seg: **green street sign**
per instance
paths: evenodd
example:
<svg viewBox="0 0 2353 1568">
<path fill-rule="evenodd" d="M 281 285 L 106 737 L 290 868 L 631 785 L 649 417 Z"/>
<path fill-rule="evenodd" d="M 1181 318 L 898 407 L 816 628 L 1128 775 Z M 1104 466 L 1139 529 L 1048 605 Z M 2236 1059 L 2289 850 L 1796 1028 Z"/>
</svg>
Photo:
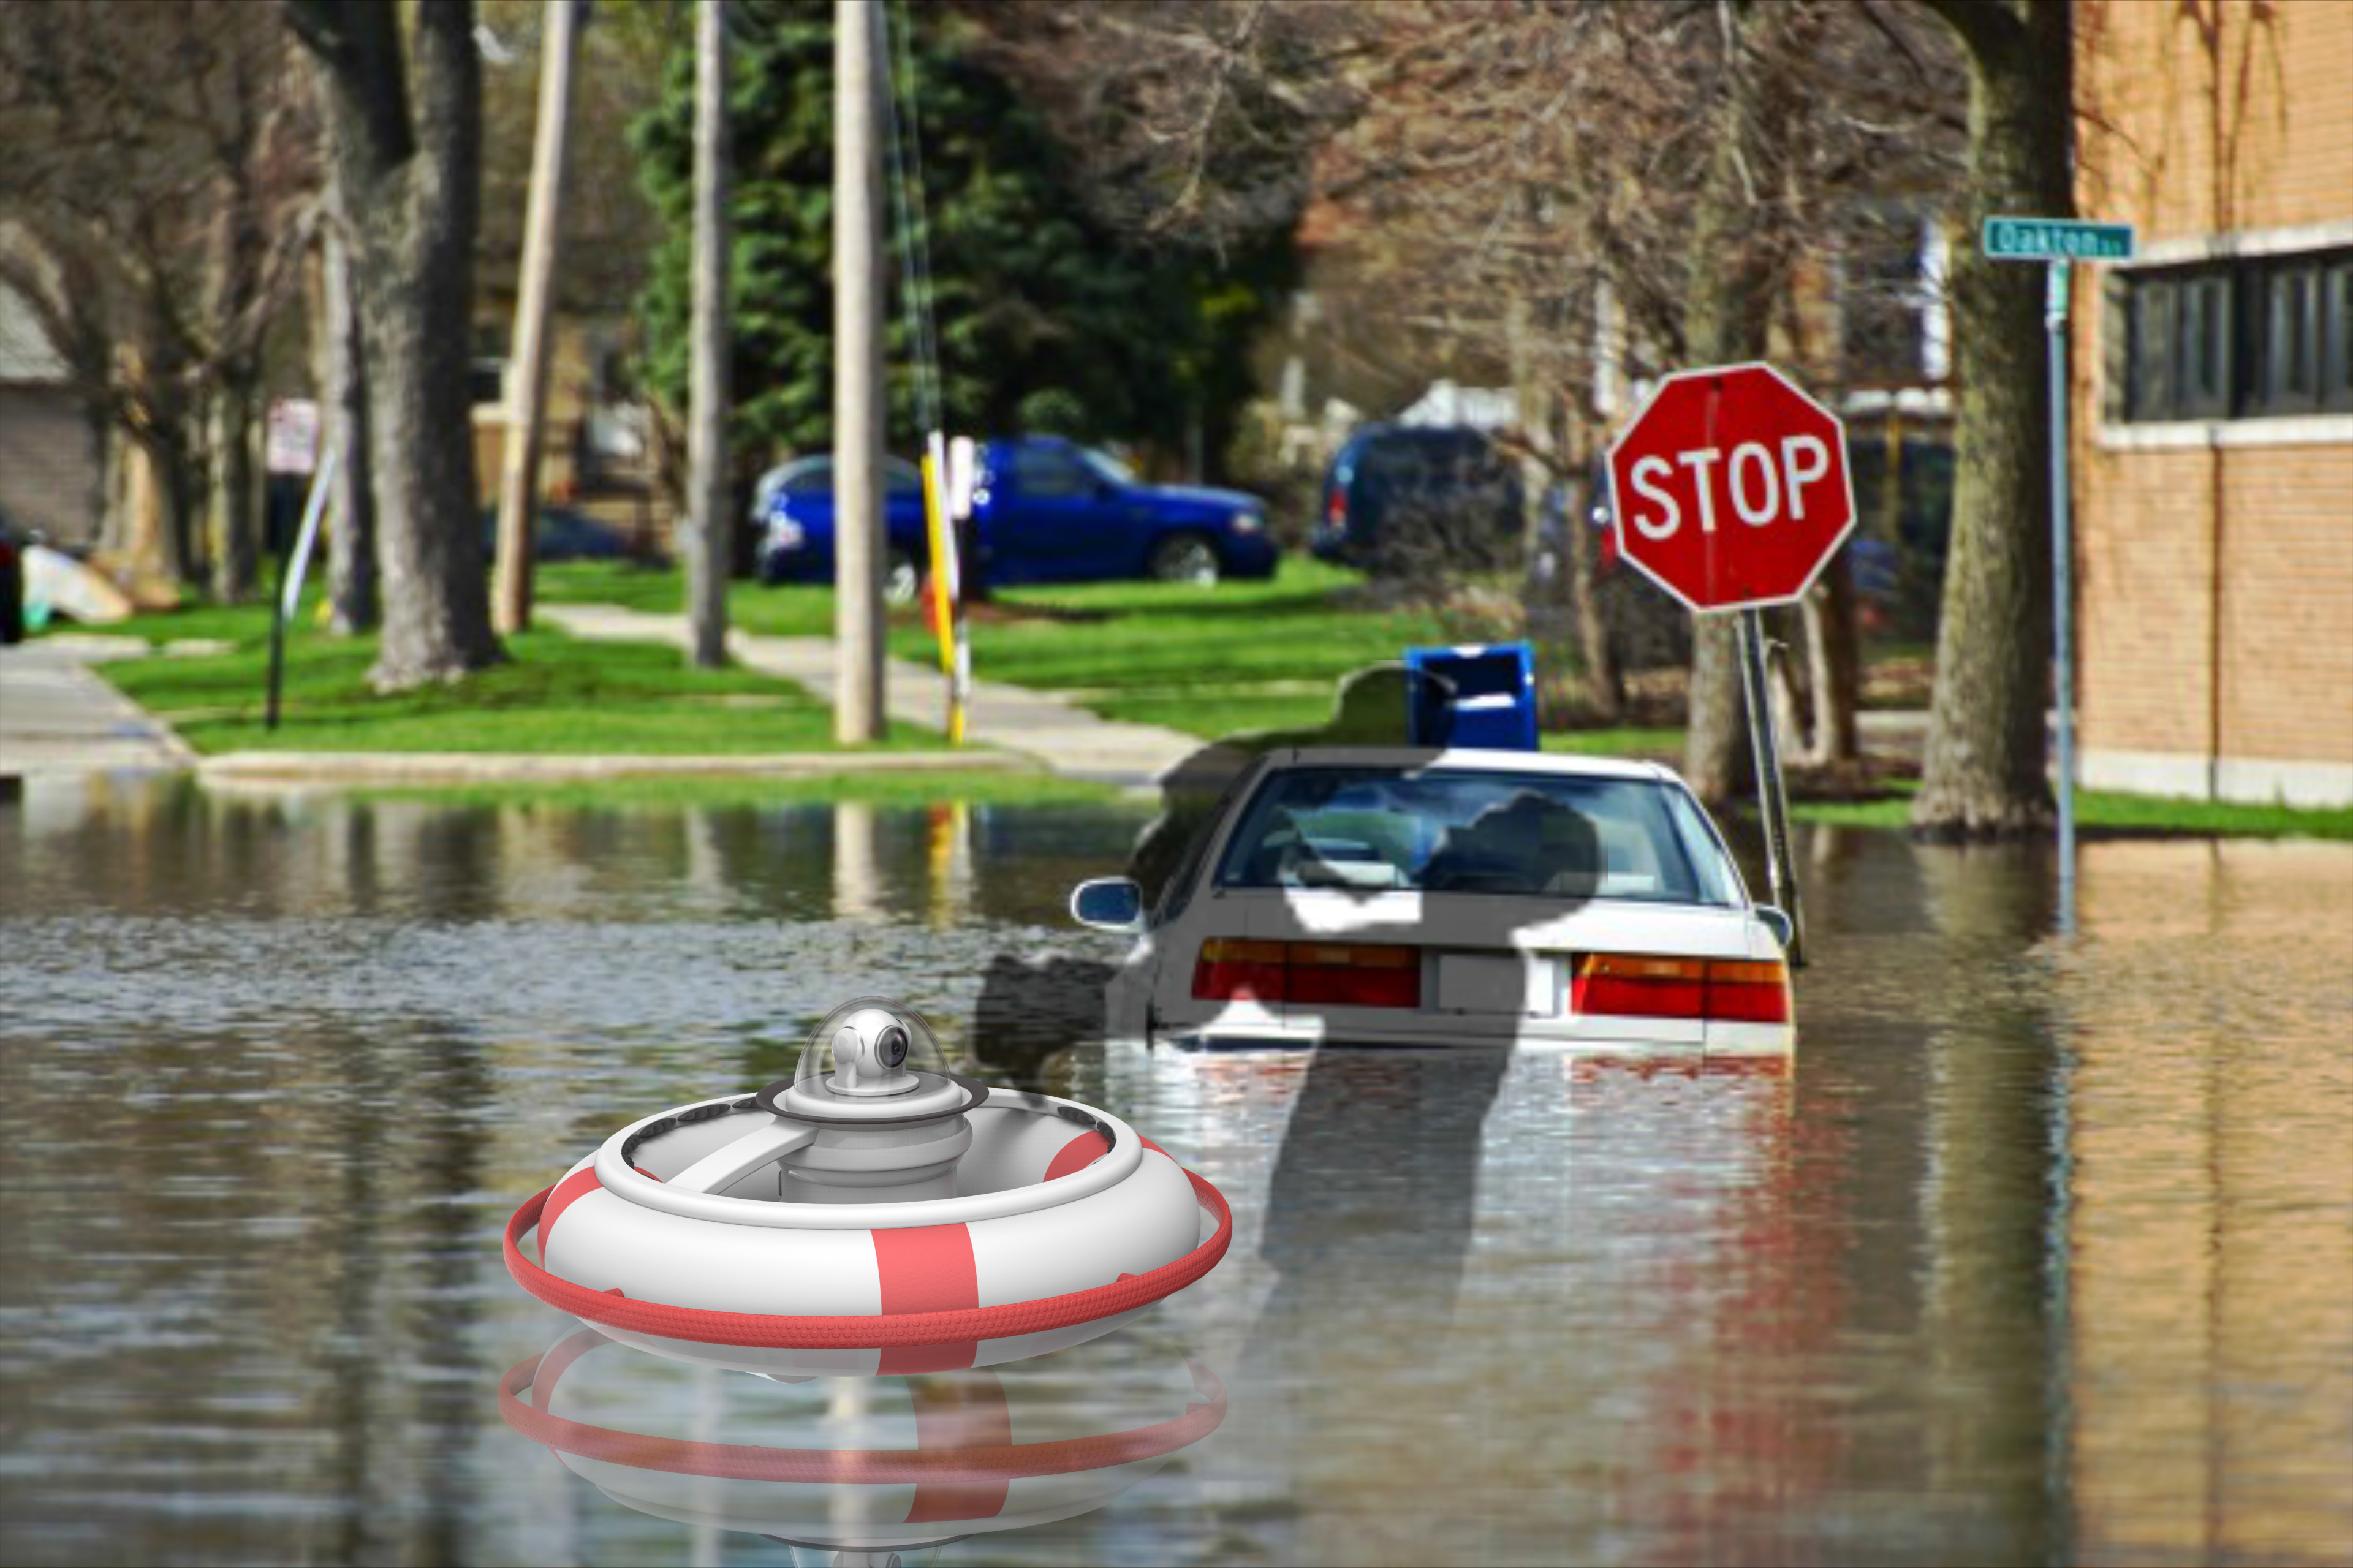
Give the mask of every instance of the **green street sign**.
<svg viewBox="0 0 2353 1568">
<path fill-rule="evenodd" d="M 2134 255 L 2135 231 L 2130 225 L 2035 217 L 1995 216 L 1985 219 L 1982 238 L 1983 253 L 1991 258 L 2031 261 L 2124 260 Z"/>
</svg>

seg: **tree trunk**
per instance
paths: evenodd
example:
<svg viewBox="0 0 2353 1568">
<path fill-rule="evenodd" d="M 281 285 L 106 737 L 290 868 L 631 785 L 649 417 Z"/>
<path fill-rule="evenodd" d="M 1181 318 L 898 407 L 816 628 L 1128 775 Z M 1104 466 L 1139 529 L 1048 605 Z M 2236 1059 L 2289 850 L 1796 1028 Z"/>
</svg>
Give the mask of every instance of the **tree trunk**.
<svg viewBox="0 0 2353 1568">
<path fill-rule="evenodd" d="M 726 583 L 729 563 L 729 529 L 735 511 L 727 484 L 726 426 L 729 410 L 729 369 L 726 77 L 726 17 L 723 0 L 704 0 L 698 12 L 694 134 L 693 252 L 689 425 L 689 506 L 688 605 L 691 664 L 713 669 L 726 663 Z M 836 465 L 836 494 L 841 496 L 840 468 Z"/>
<path fill-rule="evenodd" d="M 1987 216 L 2001 212 L 2066 216 L 2072 210 L 2068 162 L 2072 77 L 2072 28 L 2068 0 L 2013 0 L 2002 5 L 1965 5 L 1954 0 L 1933 7 L 1959 36 L 1968 59 L 1970 182 L 1950 268 L 1958 405 L 1954 518 L 1941 608 L 1935 695 L 1922 787 L 1911 813 L 1915 830 L 1938 837 L 2000 837 L 2042 830 L 2052 816 L 2045 767 L 2045 712 L 2050 686 L 2049 412 L 2041 315 L 2044 280 L 2041 268 L 1985 259 L 1974 242 Z"/>
<path fill-rule="evenodd" d="M 1589 523 L 1594 489 L 1590 479 L 1581 476 L 1569 483 L 1565 553 L 1572 615 L 1576 621 L 1583 675 L 1582 693 L 1588 718 L 1598 726 L 1621 723 L 1625 710 L 1623 679 L 1599 592 L 1598 531 Z"/>
<path fill-rule="evenodd" d="M 322 64 L 329 153 L 352 227 L 352 268 L 362 324 L 383 615 L 378 658 L 369 677 L 379 691 L 454 679 L 503 657 L 490 623 L 472 446 L 469 379 L 472 247 L 479 210 L 480 99 L 471 0 L 417 0 L 413 44 L 417 107 L 412 117 L 396 0 L 288 0 L 290 20 Z"/>
<path fill-rule="evenodd" d="M 1807 761 L 1815 765 L 1841 766 L 1860 762 L 1859 711 L 1861 679 L 1857 596 L 1849 553 L 1842 549 L 1828 564 L 1816 589 L 1802 605 L 1808 661 L 1811 721 Z"/>
<path fill-rule="evenodd" d="M 209 590 L 214 600 L 226 604 L 243 603 L 255 596 L 261 542 L 253 446 L 254 431 L 252 395 L 247 376 L 226 373 L 207 398 L 207 521 L 210 543 Z"/>
<path fill-rule="evenodd" d="M 507 425 L 499 502 L 495 625 L 502 634 L 526 629 L 531 622 L 534 547 L 547 385 L 547 329 L 551 310 L 570 91 L 583 0 L 547 0 L 540 61 L 541 90 L 511 357 Z"/>
<path fill-rule="evenodd" d="M 374 630 L 379 616 L 375 553 L 377 548 L 363 332 L 351 270 L 351 255 L 338 201 L 335 213 L 324 226 L 322 251 L 321 321 L 316 334 L 323 446 L 336 455 L 336 468 L 330 480 L 332 524 L 329 538 L 328 586 L 331 630 L 338 636 L 353 636 Z"/>
<path fill-rule="evenodd" d="M 1694 223 L 1692 271 L 1684 308 L 1686 355 L 1693 365 L 1723 364 L 1763 359 L 1777 268 L 1757 241 L 1747 233 L 1749 218 L 1742 173 L 1742 146 L 1756 132 L 1746 61 L 1734 59 L 1727 110 L 1715 132 L 1715 153 L 1699 194 Z M 1741 679 L 1733 615 L 1695 616 L 1689 679 L 1684 775 L 1695 794 L 1711 805 L 1725 803 L 1753 773 L 1741 708 Z M 1751 7 L 1743 5 L 1736 26 L 1743 37 L 1751 24 Z"/>
</svg>

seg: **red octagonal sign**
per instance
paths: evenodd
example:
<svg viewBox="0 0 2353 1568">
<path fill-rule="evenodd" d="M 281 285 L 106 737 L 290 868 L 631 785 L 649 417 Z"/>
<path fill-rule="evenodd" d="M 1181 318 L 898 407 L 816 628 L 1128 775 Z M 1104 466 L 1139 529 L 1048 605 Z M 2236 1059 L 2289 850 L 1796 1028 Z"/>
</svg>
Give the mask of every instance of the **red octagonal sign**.
<svg viewBox="0 0 2353 1568">
<path fill-rule="evenodd" d="M 1715 611 L 1788 602 L 1801 597 L 1852 529 L 1855 517 L 1841 425 L 1835 416 L 1768 364 L 1747 363 L 1682 372 L 1667 376 L 1609 452 L 1617 547 L 1620 554 L 1695 610 Z"/>
</svg>

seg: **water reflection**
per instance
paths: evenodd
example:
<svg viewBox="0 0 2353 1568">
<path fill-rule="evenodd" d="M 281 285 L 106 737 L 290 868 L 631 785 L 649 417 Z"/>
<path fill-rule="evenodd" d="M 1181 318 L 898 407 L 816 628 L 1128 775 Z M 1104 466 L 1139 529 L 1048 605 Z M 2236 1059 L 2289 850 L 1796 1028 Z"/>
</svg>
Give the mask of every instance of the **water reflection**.
<svg viewBox="0 0 2353 1568">
<path fill-rule="evenodd" d="M 1818 961 L 1799 980 L 1800 1047 L 1788 1071 L 1703 1075 L 1519 1051 L 1489 1058 L 1187 1057 L 1061 1038 L 1033 1065 L 1050 1087 L 1113 1110 L 1221 1185 L 1238 1215 L 1233 1253 L 1206 1281 L 1144 1319 L 1152 1360 L 1191 1346 L 1232 1384 L 1220 1432 L 1102 1510 L 941 1552 L 942 1561 L 2345 1562 L 2353 1549 L 2353 852 L 2325 847 L 2095 842 L 2085 848 L 2080 940 L 2050 942 L 2044 859 L 1823 832 L 1803 837 Z M 1061 922 L 1069 884 L 1122 861 L 1145 810 L 446 810 L 410 802 L 222 802 L 188 788 L 29 781 L 0 813 L 0 1559 L 575 1563 L 779 1558 L 785 1547 L 608 1505 L 495 1420 L 484 1390 L 569 1329 L 506 1280 L 496 1245 L 505 1216 L 557 1166 L 634 1114 L 784 1075 L 791 1042 L 848 988 L 885 980 L 952 1029 L 972 1016 L 992 962 L 1113 963 L 1122 946 Z"/>
<path fill-rule="evenodd" d="M 550 1452 L 613 1502 L 657 1519 L 758 1536 L 793 1548 L 794 1562 L 849 1568 L 891 1561 L 922 1564 L 947 1542 L 1072 1519 L 1105 1507 L 1214 1433 L 1228 1415 L 1227 1391 L 1209 1367 L 1123 1334 L 1024 1365 L 913 1376 L 781 1380 L 697 1368 L 638 1354 L 583 1328 L 509 1370 L 498 1384 L 498 1410 L 509 1426 Z"/>
</svg>

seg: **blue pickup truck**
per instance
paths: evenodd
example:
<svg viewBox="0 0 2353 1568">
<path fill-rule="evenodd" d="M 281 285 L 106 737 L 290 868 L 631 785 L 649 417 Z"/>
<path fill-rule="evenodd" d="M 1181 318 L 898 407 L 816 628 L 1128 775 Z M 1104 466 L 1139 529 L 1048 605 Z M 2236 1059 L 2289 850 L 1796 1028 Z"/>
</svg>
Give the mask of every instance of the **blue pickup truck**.
<svg viewBox="0 0 2353 1568">
<path fill-rule="evenodd" d="M 973 531 L 979 578 L 990 587 L 1144 578 L 1208 584 L 1226 577 L 1263 578 L 1273 574 L 1279 552 L 1266 529 L 1263 502 L 1243 491 L 1145 484 L 1114 458 L 1060 437 L 1027 437 L 986 443 L 973 498 Z M 834 506 L 831 458 L 815 455 L 783 466 L 765 476 L 754 499 L 754 520 L 762 530 L 757 568 L 762 582 L 831 581 L 834 571 Z M 897 604 L 913 599 L 929 554 L 919 475 L 913 466 L 894 458 L 887 461 L 885 597 Z"/>
</svg>

